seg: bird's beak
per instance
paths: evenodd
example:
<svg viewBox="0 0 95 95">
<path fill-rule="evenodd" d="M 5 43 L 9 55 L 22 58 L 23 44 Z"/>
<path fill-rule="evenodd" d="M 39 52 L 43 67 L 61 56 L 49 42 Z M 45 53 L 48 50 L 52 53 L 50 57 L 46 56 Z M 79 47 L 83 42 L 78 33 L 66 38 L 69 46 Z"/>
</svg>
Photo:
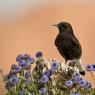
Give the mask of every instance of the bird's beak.
<svg viewBox="0 0 95 95">
<path fill-rule="evenodd" d="M 59 26 L 56 24 L 51 25 L 57 27 Z"/>
</svg>

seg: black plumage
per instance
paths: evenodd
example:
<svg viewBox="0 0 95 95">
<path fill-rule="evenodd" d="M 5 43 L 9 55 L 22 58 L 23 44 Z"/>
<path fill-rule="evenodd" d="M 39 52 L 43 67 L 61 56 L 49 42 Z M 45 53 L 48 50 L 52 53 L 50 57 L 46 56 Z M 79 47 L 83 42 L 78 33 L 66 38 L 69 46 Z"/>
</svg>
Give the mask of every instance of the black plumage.
<svg viewBox="0 0 95 95">
<path fill-rule="evenodd" d="M 81 57 L 82 53 L 82 49 L 80 44 L 78 40 L 75 36 L 73 32 L 72 26 L 68 23 L 66 22 L 62 22 L 56 25 L 57 26 L 59 30 L 59 34 L 57 36 L 55 40 L 55 44 L 60 54 L 64 57 L 66 61 L 69 60 L 79 59 Z"/>
<path fill-rule="evenodd" d="M 55 40 L 55 44 L 59 52 L 62 56 L 63 57 L 64 57 L 66 63 L 68 60 L 75 60 L 76 62 L 76 64 L 80 70 L 80 73 L 83 75 L 85 75 L 85 72 L 82 62 L 81 63 L 82 50 L 81 46 L 78 40 L 75 36 L 73 32 L 72 26 L 67 22 L 61 22 L 58 24 L 53 26 L 56 26 L 59 30 L 59 32 Z"/>
</svg>

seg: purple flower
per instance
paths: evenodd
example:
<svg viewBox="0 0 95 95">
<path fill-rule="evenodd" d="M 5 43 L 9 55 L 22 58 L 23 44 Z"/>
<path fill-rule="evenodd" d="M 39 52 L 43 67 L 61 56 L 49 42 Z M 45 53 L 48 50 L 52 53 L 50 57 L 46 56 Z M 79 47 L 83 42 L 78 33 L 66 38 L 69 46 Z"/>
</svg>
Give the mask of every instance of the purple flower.
<svg viewBox="0 0 95 95">
<path fill-rule="evenodd" d="M 73 82 L 71 80 L 67 80 L 69 81 L 66 81 L 65 85 L 69 87 L 73 85 Z"/>
<path fill-rule="evenodd" d="M 28 60 L 30 63 L 34 63 L 35 59 L 32 57 L 31 56 Z"/>
<path fill-rule="evenodd" d="M 16 64 L 12 64 L 11 69 L 11 70 L 15 70 L 17 67 L 17 65 Z"/>
<path fill-rule="evenodd" d="M 27 62 L 23 59 L 21 59 L 18 63 L 19 66 L 22 66 Z"/>
<path fill-rule="evenodd" d="M 40 79 L 41 83 L 46 83 L 48 81 L 48 77 L 46 76 L 42 76 L 41 81 Z"/>
<path fill-rule="evenodd" d="M 79 76 L 74 76 L 70 79 L 75 83 L 77 83 L 81 80 L 83 79 Z"/>
<path fill-rule="evenodd" d="M 46 93 L 46 88 L 44 87 L 40 89 L 40 91 L 42 94 Z"/>
<path fill-rule="evenodd" d="M 26 79 L 30 78 L 31 74 L 30 71 L 28 71 L 25 73 L 25 77 Z"/>
<path fill-rule="evenodd" d="M 26 54 L 21 58 L 26 59 L 30 58 L 30 55 L 28 54 Z"/>
<path fill-rule="evenodd" d="M 26 62 L 23 66 L 26 70 L 30 68 L 31 67 L 31 63 L 30 62 Z"/>
<path fill-rule="evenodd" d="M 85 87 L 86 86 L 88 82 L 85 80 L 81 80 L 80 79 L 79 84 L 81 87 Z"/>
<path fill-rule="evenodd" d="M 48 76 L 47 77 L 52 75 L 53 74 L 53 70 L 51 69 L 47 69 L 49 70 L 45 70 L 42 75 L 44 76 Z"/>
<path fill-rule="evenodd" d="M 29 84 L 31 81 L 29 78 L 25 80 L 25 84 Z"/>
<path fill-rule="evenodd" d="M 43 56 L 42 51 L 41 53 L 40 51 L 36 53 L 35 57 L 39 57 L 38 58 Z"/>
<path fill-rule="evenodd" d="M 22 68 L 23 67 L 19 66 L 16 68 L 16 73 L 17 73 L 21 72 Z"/>
<path fill-rule="evenodd" d="M 82 81 L 80 80 L 84 80 L 79 76 L 75 77 L 77 78 L 77 82 Z"/>
<path fill-rule="evenodd" d="M 47 76 L 48 77 L 50 75 L 50 71 L 49 70 L 45 70 L 43 73 L 43 76 Z"/>
<path fill-rule="evenodd" d="M 87 83 L 84 88 L 87 88 L 85 89 L 91 88 L 91 83 L 87 81 Z"/>
<path fill-rule="evenodd" d="M 88 64 L 86 67 L 86 70 L 89 71 L 93 70 L 93 65 L 92 64 Z"/>
<path fill-rule="evenodd" d="M 70 95 L 81 95 L 81 94 L 76 92 L 72 94 Z"/>
<path fill-rule="evenodd" d="M 77 81 L 76 77 L 72 77 L 71 80 L 73 83 L 77 83 Z"/>
<path fill-rule="evenodd" d="M 9 73 L 9 77 L 13 77 L 11 76 L 16 75 L 16 72 L 14 70 L 10 70 Z"/>
<path fill-rule="evenodd" d="M 22 54 L 19 54 L 16 59 L 17 62 L 21 60 L 23 56 Z"/>
<path fill-rule="evenodd" d="M 59 64 L 57 61 L 52 61 L 51 64 L 51 69 L 55 70 L 56 69 L 58 68 Z"/>
<path fill-rule="evenodd" d="M 49 76 L 51 76 L 54 72 L 54 70 L 50 69 L 49 70 Z"/>
<path fill-rule="evenodd" d="M 19 93 L 19 95 L 25 95 L 25 91 L 24 90 L 20 90 Z"/>
<path fill-rule="evenodd" d="M 19 82 L 19 78 L 16 76 L 15 75 L 12 79 L 12 84 L 15 85 Z"/>
<path fill-rule="evenodd" d="M 95 64 L 92 64 L 93 69 L 95 72 Z"/>
</svg>

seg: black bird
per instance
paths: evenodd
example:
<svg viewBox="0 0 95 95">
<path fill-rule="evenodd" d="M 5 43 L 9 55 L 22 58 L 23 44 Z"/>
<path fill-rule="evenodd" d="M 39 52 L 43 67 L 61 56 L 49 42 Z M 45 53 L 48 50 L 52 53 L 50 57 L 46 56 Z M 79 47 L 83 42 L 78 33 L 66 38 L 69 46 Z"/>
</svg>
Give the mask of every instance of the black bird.
<svg viewBox="0 0 95 95">
<path fill-rule="evenodd" d="M 82 50 L 81 46 L 78 40 L 75 36 L 73 32 L 72 26 L 67 22 L 61 22 L 55 25 L 52 26 L 55 26 L 59 29 L 59 33 L 56 38 L 55 40 L 55 44 L 58 50 L 62 57 L 64 57 L 66 63 L 68 60 L 72 60 L 76 62 L 77 66 L 79 69 L 81 74 L 84 75 L 85 75 L 85 71 L 81 62 Z"/>
</svg>

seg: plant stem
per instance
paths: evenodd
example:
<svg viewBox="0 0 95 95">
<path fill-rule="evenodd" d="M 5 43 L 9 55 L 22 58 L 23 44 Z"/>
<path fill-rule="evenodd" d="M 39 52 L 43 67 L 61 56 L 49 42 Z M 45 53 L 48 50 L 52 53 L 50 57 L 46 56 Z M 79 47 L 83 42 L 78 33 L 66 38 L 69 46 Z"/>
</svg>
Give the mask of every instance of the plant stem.
<svg viewBox="0 0 95 95">
<path fill-rule="evenodd" d="M 94 81 L 94 85 L 95 83 L 95 79 L 93 74 L 90 70 L 90 73 Z"/>
</svg>

